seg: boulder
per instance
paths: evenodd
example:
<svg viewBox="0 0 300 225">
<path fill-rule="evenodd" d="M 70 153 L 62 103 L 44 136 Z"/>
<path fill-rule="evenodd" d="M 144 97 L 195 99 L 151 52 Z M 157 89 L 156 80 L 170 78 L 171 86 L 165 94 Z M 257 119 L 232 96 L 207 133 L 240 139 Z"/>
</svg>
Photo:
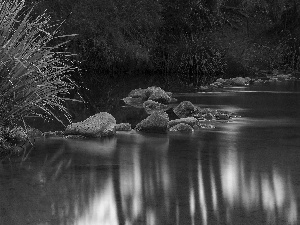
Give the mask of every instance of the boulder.
<svg viewBox="0 0 300 225">
<path fill-rule="evenodd" d="M 128 97 L 121 99 L 128 105 L 133 106 L 138 108 L 142 108 L 145 101 L 150 100 L 163 104 L 167 104 L 172 103 L 178 101 L 174 98 L 172 98 L 172 93 L 170 92 L 166 92 L 162 89 L 159 87 L 152 86 L 145 89 L 140 89 L 142 88 L 132 90 L 128 95 Z"/>
<path fill-rule="evenodd" d="M 231 79 L 233 83 L 233 85 L 241 86 L 245 86 L 248 82 L 245 78 L 241 77 L 236 77 Z"/>
<path fill-rule="evenodd" d="M 193 116 L 196 112 L 197 114 L 197 107 L 193 105 L 190 101 L 184 101 L 182 102 L 178 105 L 178 106 L 173 109 L 174 113 L 180 118 L 183 118 Z"/>
<path fill-rule="evenodd" d="M 154 133 L 166 133 L 168 130 L 168 125 L 169 119 L 167 113 L 163 112 L 155 111 L 157 112 L 154 112 L 149 116 L 136 125 L 135 129 L 136 131 L 140 131 Z"/>
<path fill-rule="evenodd" d="M 147 90 L 148 89 L 144 89 L 140 88 L 139 89 L 135 89 L 131 91 L 128 95 L 128 97 L 135 98 L 139 98 L 143 101 L 147 100 L 149 96 L 148 97 Z"/>
<path fill-rule="evenodd" d="M 64 131 L 65 135 L 80 135 L 88 137 L 98 137 L 111 136 L 115 134 L 115 129 L 116 121 L 114 117 L 110 114 L 106 112 L 101 112 L 92 116 L 81 122 L 73 123 L 67 126 L 66 130 Z"/>
<path fill-rule="evenodd" d="M 190 133 L 194 132 L 194 129 L 189 125 L 184 123 L 180 123 L 170 128 L 171 133 L 172 132 L 176 131 L 176 132 L 180 131 L 178 132 L 185 132 Z"/>
<path fill-rule="evenodd" d="M 168 109 L 168 105 L 167 105 L 160 103 L 157 102 L 152 100 L 148 100 L 143 103 L 144 110 L 145 108 L 146 113 L 151 114 L 156 111 L 164 111 Z"/>
<path fill-rule="evenodd" d="M 148 87 L 147 90 L 147 92 L 149 96 L 148 100 L 152 100 L 157 102 L 160 103 L 165 104 L 169 104 L 171 100 L 171 98 L 164 90 L 159 87 Z"/>
<path fill-rule="evenodd" d="M 198 124 L 198 120 L 196 118 L 192 117 L 188 117 L 186 118 L 182 118 L 169 121 L 169 127 L 173 127 L 174 126 L 181 123 L 183 124 L 187 124 L 191 126 L 192 128 L 193 126 Z"/>
<path fill-rule="evenodd" d="M 143 104 L 144 100 L 141 98 L 130 97 L 126 97 L 122 99 L 125 103 L 126 104 L 130 106 L 132 106 L 136 108 L 143 108 Z"/>
<path fill-rule="evenodd" d="M 116 124 L 115 128 L 117 132 L 118 131 L 131 131 L 132 130 L 131 125 L 132 124 L 126 123 L 119 123 L 121 124 Z"/>
</svg>

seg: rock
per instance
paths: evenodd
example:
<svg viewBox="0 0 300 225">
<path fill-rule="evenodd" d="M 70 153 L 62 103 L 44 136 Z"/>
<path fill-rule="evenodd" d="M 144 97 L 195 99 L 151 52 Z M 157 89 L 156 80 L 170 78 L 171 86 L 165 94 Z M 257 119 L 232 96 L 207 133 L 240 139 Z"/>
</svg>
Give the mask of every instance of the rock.
<svg viewBox="0 0 300 225">
<path fill-rule="evenodd" d="M 48 132 L 44 132 L 43 135 L 45 137 L 60 137 L 64 136 L 65 132 L 61 131 L 46 131 Z"/>
<path fill-rule="evenodd" d="M 43 136 L 43 133 L 39 130 L 35 128 L 29 127 L 29 129 L 28 127 L 26 131 L 28 136 L 28 137 L 32 138 L 41 137 Z"/>
<path fill-rule="evenodd" d="M 211 89 L 207 86 L 200 86 L 198 89 L 198 91 L 204 91 L 202 92 L 208 91 Z"/>
<path fill-rule="evenodd" d="M 185 101 L 181 102 L 178 106 L 173 109 L 174 113 L 180 118 L 183 118 L 193 116 L 197 111 L 197 107 L 196 107 L 189 101 Z"/>
<path fill-rule="evenodd" d="M 101 112 L 92 116 L 81 122 L 75 123 L 70 124 L 72 125 L 68 125 L 65 131 L 65 135 L 81 135 L 89 137 L 98 137 L 111 136 L 115 134 L 115 129 L 116 121 L 114 117 L 110 114 L 106 112 Z"/>
<path fill-rule="evenodd" d="M 216 82 L 223 83 L 226 81 L 222 78 L 218 78 L 216 81 Z"/>
<path fill-rule="evenodd" d="M 127 97 L 122 99 L 125 103 L 126 104 L 132 106 L 136 108 L 143 108 L 143 104 L 144 100 L 143 98 Z"/>
<path fill-rule="evenodd" d="M 237 78 L 233 78 L 231 79 L 233 83 L 233 85 L 242 86 L 246 85 L 248 83 L 246 79 L 241 77 L 235 77 Z"/>
<path fill-rule="evenodd" d="M 176 103 L 178 100 L 175 98 L 173 98 L 171 97 L 169 104 L 174 103 Z"/>
<path fill-rule="evenodd" d="M 20 144 L 20 143 L 28 141 L 28 137 L 25 131 L 22 127 L 16 127 L 12 128 L 9 132 L 8 137 L 8 141 L 13 144 Z"/>
<path fill-rule="evenodd" d="M 246 82 L 249 83 L 252 79 L 249 77 L 245 77 Z"/>
<path fill-rule="evenodd" d="M 150 132 L 155 133 L 166 133 L 168 130 L 168 125 L 169 119 L 167 113 L 163 112 L 155 112 L 153 113 L 145 119 L 143 120 L 139 123 L 137 125 L 135 128 L 136 131 Z"/>
<path fill-rule="evenodd" d="M 194 129 L 189 125 L 184 123 L 181 123 L 177 124 L 175 126 L 171 127 L 169 131 L 174 132 L 174 131 L 179 132 L 177 131 L 181 132 L 185 132 L 190 133 L 194 132 Z"/>
<path fill-rule="evenodd" d="M 128 95 L 128 97 L 135 98 L 139 98 L 143 101 L 147 100 L 149 96 L 147 93 L 147 89 L 138 88 L 140 89 L 135 89 L 131 91 Z"/>
<path fill-rule="evenodd" d="M 131 125 L 132 124 L 126 123 L 119 123 L 121 124 L 116 124 L 115 128 L 117 132 L 118 131 L 131 131 L 132 130 Z"/>
<path fill-rule="evenodd" d="M 263 80 L 262 79 L 258 79 L 253 82 L 255 84 L 262 84 L 263 82 Z"/>
<path fill-rule="evenodd" d="M 67 135 L 63 137 L 66 139 L 81 139 L 79 140 L 83 139 L 86 139 L 86 136 L 78 135 Z"/>
<path fill-rule="evenodd" d="M 279 74 L 275 77 L 280 81 L 290 80 L 288 79 L 290 79 L 292 75 L 290 74 Z"/>
<path fill-rule="evenodd" d="M 194 127 L 195 131 L 197 129 L 213 129 L 216 127 L 214 125 L 210 124 L 197 124 L 199 125 L 195 125 Z"/>
<path fill-rule="evenodd" d="M 233 85 L 234 83 L 232 79 L 226 79 L 225 82 L 223 82 L 224 85 L 229 86 Z"/>
<path fill-rule="evenodd" d="M 188 117 L 186 118 L 182 118 L 169 121 L 169 127 L 173 127 L 174 126 L 181 123 L 190 125 L 192 127 L 195 125 L 197 125 L 198 121 L 196 118 L 192 117 Z"/>
<path fill-rule="evenodd" d="M 178 101 L 174 98 L 172 98 L 172 93 L 170 92 L 166 92 L 162 89 L 159 87 L 152 86 L 145 89 L 140 89 L 142 88 L 132 90 L 128 95 L 129 96 L 123 99 L 122 99 L 125 103 L 131 106 L 132 106 L 140 108 L 144 107 L 142 106 L 145 101 L 150 100 L 163 104 L 167 104 L 172 103 Z"/>
<path fill-rule="evenodd" d="M 212 113 L 207 113 L 203 115 L 204 119 L 208 120 L 212 120 L 214 117 Z"/>
<path fill-rule="evenodd" d="M 212 83 L 212 85 L 216 87 L 221 88 L 223 87 L 223 83 L 219 82 L 215 81 L 217 82 Z"/>
<path fill-rule="evenodd" d="M 149 96 L 148 100 L 152 100 L 157 102 L 160 103 L 165 104 L 169 104 L 171 99 L 171 98 L 164 90 L 159 87 L 148 87 L 147 90 L 147 94 L 148 92 Z"/>
<path fill-rule="evenodd" d="M 217 120 L 229 120 L 230 118 L 231 117 L 227 114 L 218 114 L 215 116 Z"/>
<path fill-rule="evenodd" d="M 168 105 L 167 105 L 150 100 L 148 100 L 143 103 L 144 110 L 145 108 L 146 113 L 151 114 L 156 111 L 164 111 L 168 109 Z"/>
</svg>

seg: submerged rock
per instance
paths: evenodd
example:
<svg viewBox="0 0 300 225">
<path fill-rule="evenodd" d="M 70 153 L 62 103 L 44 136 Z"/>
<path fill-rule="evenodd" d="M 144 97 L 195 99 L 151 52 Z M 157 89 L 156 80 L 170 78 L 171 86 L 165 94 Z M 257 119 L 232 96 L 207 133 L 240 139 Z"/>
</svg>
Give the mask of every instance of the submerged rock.
<svg viewBox="0 0 300 225">
<path fill-rule="evenodd" d="M 192 117 L 188 117 L 186 118 L 182 118 L 169 121 L 169 127 L 172 127 L 178 124 L 187 124 L 191 126 L 192 128 L 195 125 L 197 125 L 199 121 L 196 118 Z"/>
<path fill-rule="evenodd" d="M 116 121 L 114 117 L 110 114 L 106 112 L 101 112 L 92 116 L 81 122 L 73 123 L 67 126 L 66 130 L 65 131 L 65 135 L 81 135 L 89 137 L 98 137 L 111 136 L 115 134 L 115 129 Z"/>
<path fill-rule="evenodd" d="M 157 102 L 152 100 L 148 100 L 143 103 L 143 106 L 147 114 L 151 114 L 156 111 L 164 111 L 168 109 L 168 105 L 167 105 L 160 103 Z"/>
<path fill-rule="evenodd" d="M 132 130 L 131 125 L 132 124 L 126 123 L 119 123 L 121 124 L 116 124 L 115 128 L 117 132 L 118 131 L 131 131 Z"/>
<path fill-rule="evenodd" d="M 163 112 L 154 112 L 149 116 L 136 125 L 135 130 L 138 131 L 148 132 L 159 133 L 166 133 L 168 130 L 168 125 L 169 119 L 167 113 Z"/>
<path fill-rule="evenodd" d="M 182 102 L 181 102 L 178 106 L 173 109 L 174 113 L 180 118 L 190 117 L 197 113 L 197 107 L 193 105 L 190 101 L 184 101 Z"/>
<path fill-rule="evenodd" d="M 194 129 L 189 125 L 185 123 L 180 123 L 178 124 L 174 125 L 176 126 L 171 127 L 169 131 L 174 132 L 174 131 L 179 132 L 177 131 L 181 132 L 190 133 L 194 132 Z"/>
</svg>

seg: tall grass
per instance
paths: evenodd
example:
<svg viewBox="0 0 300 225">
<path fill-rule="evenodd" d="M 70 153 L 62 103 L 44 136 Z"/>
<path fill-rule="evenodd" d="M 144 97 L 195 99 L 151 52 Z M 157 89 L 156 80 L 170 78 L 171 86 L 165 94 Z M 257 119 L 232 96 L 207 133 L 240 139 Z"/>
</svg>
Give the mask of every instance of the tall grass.
<svg viewBox="0 0 300 225">
<path fill-rule="evenodd" d="M 70 62 L 70 53 L 58 51 L 64 47 L 65 42 L 61 42 L 57 45 L 51 47 L 51 43 L 56 43 L 62 36 L 58 36 L 58 31 L 59 25 L 51 25 L 50 17 L 44 13 L 33 17 L 32 10 L 25 6 L 25 0 L 0 0 L 0 123 L 7 123 L 12 121 L 21 120 L 27 116 L 40 116 L 47 119 L 54 118 L 62 122 L 56 113 L 58 109 L 68 120 L 70 117 L 64 105 L 64 101 L 68 99 L 67 95 L 75 86 L 74 82 L 70 79 L 70 75 L 75 69 Z"/>
</svg>

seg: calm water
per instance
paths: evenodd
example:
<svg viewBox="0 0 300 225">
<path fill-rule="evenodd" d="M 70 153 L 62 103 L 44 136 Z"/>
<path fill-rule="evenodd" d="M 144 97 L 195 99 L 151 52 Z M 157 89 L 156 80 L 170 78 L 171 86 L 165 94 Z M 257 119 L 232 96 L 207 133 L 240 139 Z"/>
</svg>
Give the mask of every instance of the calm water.
<svg viewBox="0 0 300 225">
<path fill-rule="evenodd" d="M 25 161 L 0 164 L 0 225 L 24 225 L 28 224 L 45 225 L 115 225 L 119 224 L 134 225 L 152 225 L 235 224 L 299 224 L 300 194 L 300 82 L 276 86 L 272 86 L 231 89 L 224 93 L 177 94 L 179 100 L 190 100 L 197 105 L 233 111 L 242 116 L 229 123 L 218 123 L 216 129 L 196 131 L 192 134 L 176 134 L 160 135 L 129 133 L 118 133 L 114 138 L 95 141 L 65 140 L 57 138 L 39 140 Z"/>
</svg>

